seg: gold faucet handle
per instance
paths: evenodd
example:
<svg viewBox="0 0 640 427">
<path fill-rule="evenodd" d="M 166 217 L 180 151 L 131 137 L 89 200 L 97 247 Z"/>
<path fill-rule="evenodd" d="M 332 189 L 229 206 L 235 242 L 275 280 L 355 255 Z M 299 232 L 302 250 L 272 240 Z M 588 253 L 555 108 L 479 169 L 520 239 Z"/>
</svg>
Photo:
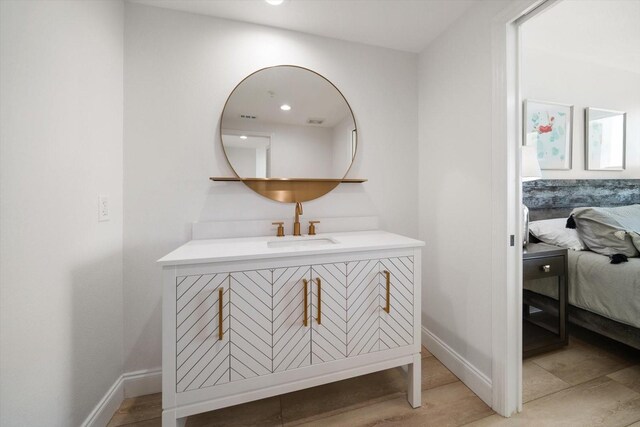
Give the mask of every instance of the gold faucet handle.
<svg viewBox="0 0 640 427">
<path fill-rule="evenodd" d="M 316 233 L 316 229 L 315 224 L 320 223 L 320 221 L 309 221 L 309 226 L 308 235 L 315 235 Z"/>
<path fill-rule="evenodd" d="M 278 225 L 277 232 L 277 237 L 283 237 L 284 235 L 284 222 L 273 222 L 272 225 Z"/>
</svg>

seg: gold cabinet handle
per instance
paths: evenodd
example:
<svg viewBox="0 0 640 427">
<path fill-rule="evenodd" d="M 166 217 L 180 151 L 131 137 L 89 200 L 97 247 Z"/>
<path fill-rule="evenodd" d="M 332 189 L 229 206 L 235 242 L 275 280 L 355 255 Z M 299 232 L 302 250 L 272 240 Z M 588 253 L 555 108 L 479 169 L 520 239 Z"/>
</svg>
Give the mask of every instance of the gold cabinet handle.
<svg viewBox="0 0 640 427">
<path fill-rule="evenodd" d="M 321 322 L 321 303 L 322 305 L 321 279 L 319 278 L 316 279 L 317 283 L 317 293 L 318 291 L 317 303 L 318 307 L 317 308 L 317 322 L 320 326 Z"/>
<path fill-rule="evenodd" d="M 303 300 L 304 309 L 303 324 L 305 327 L 308 326 L 308 283 L 307 279 L 303 279 L 304 289 L 304 302 Z"/>
<path fill-rule="evenodd" d="M 385 274 L 386 280 L 386 304 L 384 310 L 386 313 L 390 313 L 390 289 L 391 285 L 390 276 L 390 272 L 384 269 L 383 273 Z"/>
<path fill-rule="evenodd" d="M 219 288 L 219 296 L 218 307 L 219 311 L 218 315 L 219 331 L 219 335 L 218 333 L 219 340 L 223 340 L 224 335 L 223 326 L 223 298 L 224 290 L 223 288 Z"/>
<path fill-rule="evenodd" d="M 550 272 L 551 268 L 551 266 L 549 265 L 543 265 L 542 267 L 541 265 L 541 270 L 546 273 Z"/>
</svg>

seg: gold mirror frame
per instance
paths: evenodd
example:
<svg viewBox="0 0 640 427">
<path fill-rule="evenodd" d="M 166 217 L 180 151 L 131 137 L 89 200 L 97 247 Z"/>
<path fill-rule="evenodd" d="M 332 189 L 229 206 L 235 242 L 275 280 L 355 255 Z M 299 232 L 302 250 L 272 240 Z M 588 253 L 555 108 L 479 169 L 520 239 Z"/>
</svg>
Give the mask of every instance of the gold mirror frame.
<svg viewBox="0 0 640 427">
<path fill-rule="evenodd" d="M 236 177 L 210 177 L 214 181 L 240 181 L 257 193 L 272 200 L 288 203 L 304 202 L 318 198 L 328 193 L 334 189 L 341 183 L 361 183 L 367 181 L 363 179 L 345 179 L 351 169 L 358 150 L 358 134 L 355 116 L 351 107 L 343 93 L 328 79 L 322 75 L 310 69 L 295 65 L 277 65 L 260 69 L 248 75 L 236 85 L 227 98 L 224 105 L 220 120 L 219 136 L 225 159 Z M 241 84 L 254 75 L 266 70 L 281 67 L 296 68 L 310 72 L 323 79 L 336 89 L 348 107 L 354 123 L 355 139 L 355 146 L 350 164 L 343 178 L 339 179 L 307 178 L 243 178 L 239 176 L 228 158 L 223 141 L 222 117 L 232 95 Z"/>
</svg>

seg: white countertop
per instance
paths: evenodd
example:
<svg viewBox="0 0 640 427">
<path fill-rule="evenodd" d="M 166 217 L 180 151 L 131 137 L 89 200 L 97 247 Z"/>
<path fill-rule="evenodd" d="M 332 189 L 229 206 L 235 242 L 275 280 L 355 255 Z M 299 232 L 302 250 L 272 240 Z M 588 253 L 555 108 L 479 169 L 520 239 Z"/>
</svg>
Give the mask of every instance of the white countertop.
<svg viewBox="0 0 640 427">
<path fill-rule="evenodd" d="M 287 257 L 375 250 L 408 248 L 424 246 L 424 242 L 384 231 L 360 231 L 358 232 L 320 233 L 314 236 L 304 236 L 298 237 L 288 236 L 280 238 L 273 236 L 227 239 L 193 240 L 180 247 L 157 261 L 160 264 L 165 266 L 195 264 L 215 262 L 279 258 Z M 281 242 L 308 239 L 321 239 L 327 238 L 337 242 L 319 245 L 295 247 L 269 247 L 268 242 Z"/>
</svg>

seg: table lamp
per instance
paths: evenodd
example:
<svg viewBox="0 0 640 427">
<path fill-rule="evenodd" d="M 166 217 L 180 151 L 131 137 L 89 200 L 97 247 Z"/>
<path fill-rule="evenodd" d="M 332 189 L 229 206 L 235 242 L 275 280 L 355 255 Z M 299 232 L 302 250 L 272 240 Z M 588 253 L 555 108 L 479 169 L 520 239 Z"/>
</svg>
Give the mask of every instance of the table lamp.
<svg viewBox="0 0 640 427">
<path fill-rule="evenodd" d="M 537 140 L 537 134 L 527 134 L 527 145 L 522 146 L 522 181 L 525 182 L 537 180 L 542 178 L 540 166 L 537 157 L 537 147 L 535 143 L 531 144 L 528 143 Z M 526 247 L 529 241 L 529 210 L 523 203 L 522 208 L 523 222 L 524 228 L 523 233 L 523 247 Z"/>
</svg>

